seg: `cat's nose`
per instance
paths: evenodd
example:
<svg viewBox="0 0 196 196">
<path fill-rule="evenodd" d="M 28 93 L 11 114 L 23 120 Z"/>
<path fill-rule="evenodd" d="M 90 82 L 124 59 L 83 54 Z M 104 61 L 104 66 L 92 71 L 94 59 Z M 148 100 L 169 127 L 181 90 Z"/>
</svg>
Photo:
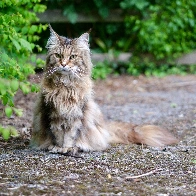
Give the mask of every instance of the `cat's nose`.
<svg viewBox="0 0 196 196">
<path fill-rule="evenodd" d="M 63 67 L 64 66 L 68 65 L 69 61 L 69 59 L 64 59 L 62 62 Z"/>
<path fill-rule="evenodd" d="M 66 66 L 68 63 L 68 61 L 63 61 L 62 64 L 64 66 Z"/>
<path fill-rule="evenodd" d="M 69 67 L 61 65 L 59 67 L 61 71 L 69 71 Z"/>
</svg>

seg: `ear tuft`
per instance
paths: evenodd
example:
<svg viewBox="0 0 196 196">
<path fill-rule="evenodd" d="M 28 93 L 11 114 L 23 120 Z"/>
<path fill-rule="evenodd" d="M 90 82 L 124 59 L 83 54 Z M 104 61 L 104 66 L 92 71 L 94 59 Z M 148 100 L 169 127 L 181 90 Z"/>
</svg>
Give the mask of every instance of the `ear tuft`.
<svg viewBox="0 0 196 196">
<path fill-rule="evenodd" d="M 85 33 L 81 35 L 78 39 L 80 39 L 82 41 L 86 42 L 88 45 L 89 39 L 89 34 L 87 33 Z"/>
<path fill-rule="evenodd" d="M 50 36 L 47 42 L 46 47 L 48 49 L 50 49 L 56 47 L 58 44 L 59 46 L 60 41 L 60 37 L 52 28 L 50 24 L 47 26 L 49 26 L 50 32 Z"/>
</svg>

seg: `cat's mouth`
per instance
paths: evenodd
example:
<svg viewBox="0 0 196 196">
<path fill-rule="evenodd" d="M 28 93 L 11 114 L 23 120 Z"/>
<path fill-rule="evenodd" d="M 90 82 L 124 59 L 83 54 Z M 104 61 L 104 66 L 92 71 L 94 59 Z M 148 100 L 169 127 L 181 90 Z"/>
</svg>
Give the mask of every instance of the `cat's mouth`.
<svg viewBox="0 0 196 196">
<path fill-rule="evenodd" d="M 70 72 L 71 69 L 69 67 L 65 66 L 60 65 L 62 66 L 58 67 L 60 68 L 60 71 Z"/>
<path fill-rule="evenodd" d="M 67 66 L 61 66 L 63 65 L 59 66 L 59 70 L 62 74 L 68 76 L 66 75 L 78 78 L 80 78 L 80 76 L 78 74 L 78 68 L 75 66 L 71 67 Z"/>
</svg>

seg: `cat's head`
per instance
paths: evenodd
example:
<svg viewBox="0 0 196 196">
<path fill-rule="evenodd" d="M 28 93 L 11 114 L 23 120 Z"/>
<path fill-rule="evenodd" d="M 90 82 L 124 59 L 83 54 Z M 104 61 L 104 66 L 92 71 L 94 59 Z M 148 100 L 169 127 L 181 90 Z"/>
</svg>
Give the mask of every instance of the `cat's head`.
<svg viewBox="0 0 196 196">
<path fill-rule="evenodd" d="M 62 77 L 66 78 L 66 77 L 73 80 L 79 80 L 86 76 L 90 76 L 92 67 L 91 58 L 90 60 L 89 38 L 89 34 L 87 33 L 82 34 L 80 37 L 74 39 L 70 39 L 62 36 L 60 36 L 54 31 L 50 25 L 49 24 L 50 32 L 50 36 L 47 43 L 46 47 L 48 50 L 46 68 L 46 75 L 52 75 L 57 74 L 61 76 Z"/>
</svg>

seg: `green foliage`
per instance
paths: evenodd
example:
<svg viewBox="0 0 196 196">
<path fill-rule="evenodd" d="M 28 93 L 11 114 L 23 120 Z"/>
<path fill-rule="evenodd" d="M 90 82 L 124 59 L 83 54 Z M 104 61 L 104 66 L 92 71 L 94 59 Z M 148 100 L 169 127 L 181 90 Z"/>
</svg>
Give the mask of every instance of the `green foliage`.
<svg viewBox="0 0 196 196">
<path fill-rule="evenodd" d="M 8 140 L 11 136 L 14 137 L 18 137 L 19 136 L 18 132 L 14 127 L 10 126 L 9 126 L 5 128 L 0 125 L 0 135 L 2 135 L 2 137 L 6 140 Z"/>
<path fill-rule="evenodd" d="M 68 0 L 64 1 L 54 0 L 49 0 L 47 3 L 47 7 L 50 9 L 58 8 L 59 9 L 63 9 L 63 14 L 69 19 L 71 23 L 76 23 L 76 22 L 78 18 L 78 13 L 82 13 L 86 15 L 91 14 L 97 14 L 103 19 L 107 17 L 108 17 L 110 10 L 111 9 L 119 7 L 119 0 L 112 1 L 98 0 L 92 0 L 86 1 L 82 0 L 76 1 Z"/>
<path fill-rule="evenodd" d="M 130 16 L 126 16 L 127 30 L 129 32 L 133 32 L 137 35 L 135 49 L 135 53 L 149 53 L 153 55 L 156 60 L 164 59 L 167 58 L 171 59 L 178 56 L 180 54 L 188 52 L 196 48 L 196 27 L 195 29 L 196 18 L 195 9 L 196 5 L 196 1 L 194 0 L 187 1 L 183 0 L 175 0 L 171 2 L 170 0 L 161 1 L 159 0 L 155 1 L 155 4 L 149 4 L 147 0 L 142 0 L 144 6 L 140 8 L 141 12 L 140 15 Z M 129 25 L 132 24 L 132 26 Z"/>
<path fill-rule="evenodd" d="M 91 46 L 98 52 L 120 51 L 133 53 L 131 60 L 131 62 L 124 66 L 128 73 L 136 75 L 143 73 L 147 75 L 162 75 L 171 73 L 179 74 L 177 73 L 184 74 L 187 70 L 194 74 L 196 71 L 195 65 L 189 68 L 181 67 L 175 65 L 175 58 L 184 53 L 186 53 L 196 49 L 196 30 L 195 26 L 196 22 L 196 11 L 195 13 L 196 4 L 196 0 L 172 0 L 174 1 L 166 0 L 116 0 L 112 1 L 96 0 L 83 0 L 73 1 L 69 0 L 65 1 L 50 0 L 46 3 L 50 9 L 55 8 L 62 9 L 64 13 L 68 18 L 72 24 L 71 28 L 74 32 L 78 32 L 78 26 L 82 33 L 87 30 L 89 26 L 93 28 L 92 35 Z M 99 23 L 84 25 L 75 24 L 78 18 L 79 14 L 90 16 L 99 16 L 101 21 L 109 16 L 111 10 L 121 10 L 125 20 L 120 23 Z M 95 73 L 99 68 L 101 73 L 109 71 L 105 70 L 112 66 L 97 66 Z M 142 58 L 144 53 L 147 57 Z M 123 65 L 119 64 L 120 68 Z"/>
<path fill-rule="evenodd" d="M 34 44 L 40 37 L 36 34 L 41 32 L 44 29 L 46 29 L 46 25 L 32 25 L 32 22 L 38 21 L 38 18 L 36 16 L 36 12 L 43 12 L 46 7 L 40 4 L 40 0 L 6 0 L 0 2 L 0 38 L 1 42 L 0 49 L 0 100 L 4 106 L 4 110 L 1 115 L 4 114 L 9 118 L 14 114 L 18 116 L 22 116 L 22 110 L 15 107 L 14 102 L 14 97 L 17 92 L 20 88 L 25 95 L 32 91 L 36 91 L 35 85 L 33 85 L 26 80 L 29 75 L 34 73 L 34 68 L 31 64 L 38 60 L 39 65 L 42 62 L 34 57 L 31 57 L 33 50 L 41 51 L 41 46 Z M 8 139 L 12 135 L 17 135 L 16 130 L 12 127 L 5 128 L 0 125 L 0 132 L 4 139 Z"/>
<path fill-rule="evenodd" d="M 184 66 L 177 66 L 174 61 L 180 54 L 190 52 L 196 48 L 196 27 L 195 29 L 196 16 L 195 12 L 196 2 L 195 0 L 186 1 L 182 0 L 175 0 L 171 2 L 170 0 L 162 1 L 157 0 L 155 3 L 150 3 L 150 1 L 144 0 L 139 1 L 143 6 L 138 7 L 135 3 L 135 9 L 141 13 L 139 15 L 131 16 L 126 16 L 126 29 L 127 33 L 129 32 L 134 33 L 135 37 L 135 44 L 133 43 L 134 48 L 134 52 L 128 69 L 128 73 L 136 75 L 143 73 L 148 76 L 151 75 L 159 76 L 163 76 L 169 74 L 177 74 L 196 73 L 196 65 Z M 141 54 L 145 54 L 145 57 L 141 58 Z M 126 6 L 129 7 L 128 0 Z"/>
<path fill-rule="evenodd" d="M 74 6 L 72 5 L 74 4 L 72 4 L 68 6 L 64 9 L 63 13 L 66 17 L 67 15 L 68 20 L 69 19 L 71 23 L 75 23 L 77 20 L 78 16 Z"/>
<path fill-rule="evenodd" d="M 166 64 L 161 64 L 161 66 L 155 62 L 151 61 L 152 62 L 139 62 L 138 64 L 134 63 L 131 62 L 127 64 L 127 73 L 131 74 L 132 75 L 137 76 L 141 74 L 145 74 L 147 76 L 152 76 L 163 77 L 167 75 L 186 75 L 187 73 L 196 74 L 196 65 L 182 65 L 170 64 L 164 63 Z"/>
<path fill-rule="evenodd" d="M 145 0 L 130 0 L 132 1 L 128 0 L 124 0 L 120 2 L 120 5 L 122 9 L 134 9 L 142 11 L 148 6 L 149 6 L 150 2 L 151 1 Z"/>
<path fill-rule="evenodd" d="M 108 64 L 105 60 L 105 62 L 101 62 L 97 63 L 93 70 L 92 76 L 95 80 L 99 78 L 104 79 L 110 74 L 112 73 L 112 69 L 109 64 L 109 62 Z"/>
<path fill-rule="evenodd" d="M 118 64 L 114 63 L 112 64 L 106 61 L 105 62 L 101 62 L 97 63 L 93 70 L 93 79 L 99 79 L 97 78 L 105 79 L 108 75 L 113 74 L 117 75 L 118 74 L 122 74 L 127 73 L 134 76 L 138 76 L 142 74 L 143 74 L 149 77 L 150 76 L 163 77 L 167 75 L 186 75 L 187 73 L 196 74 L 196 65 L 189 65 L 191 66 L 183 65 L 179 65 L 165 64 L 159 65 L 154 62 L 147 62 L 135 64 L 131 62 L 129 62 L 125 64 Z"/>
</svg>

